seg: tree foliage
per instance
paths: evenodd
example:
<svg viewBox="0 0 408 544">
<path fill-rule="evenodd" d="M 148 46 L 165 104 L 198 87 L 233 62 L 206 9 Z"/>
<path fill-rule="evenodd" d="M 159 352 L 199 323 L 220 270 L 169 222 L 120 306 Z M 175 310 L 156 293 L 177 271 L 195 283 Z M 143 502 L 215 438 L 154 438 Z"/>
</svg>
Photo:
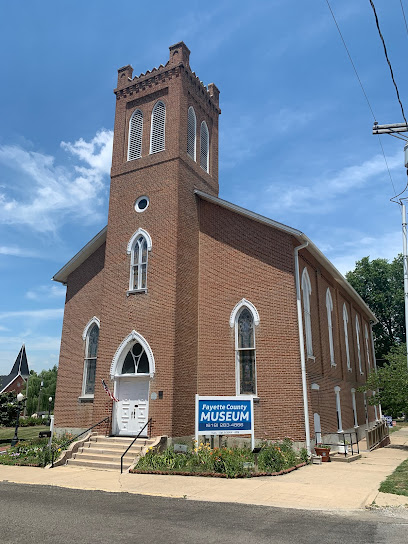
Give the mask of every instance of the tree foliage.
<svg viewBox="0 0 408 544">
<path fill-rule="evenodd" d="M 370 261 L 369 257 L 365 257 L 356 263 L 355 269 L 347 273 L 346 277 L 349 282 L 371 309 L 378 319 L 378 323 L 373 327 L 376 355 L 378 359 L 384 359 L 393 347 L 405 342 L 404 292 L 403 279 L 403 258 L 400 253 L 391 263 L 386 259 L 375 259 Z"/>
<path fill-rule="evenodd" d="M 366 391 L 372 390 L 377 392 L 375 396 L 369 397 L 369 404 L 381 404 L 383 413 L 394 418 L 403 415 L 408 416 L 408 372 L 406 350 L 406 344 L 401 344 L 393 347 L 391 351 L 386 357 L 386 362 L 383 366 L 371 371 L 364 386 L 359 390 Z"/>
<path fill-rule="evenodd" d="M 55 395 L 57 375 L 57 366 L 55 366 L 51 369 L 41 371 L 38 375 L 35 371 L 31 370 L 28 382 L 28 389 L 25 394 L 27 398 L 26 409 L 27 416 L 40 411 L 48 412 L 49 406 L 49 400 L 50 395 L 53 399 L 51 409 L 53 409 Z M 41 387 L 41 382 L 43 382 L 43 387 Z"/>
<path fill-rule="evenodd" d="M 17 407 L 16 392 L 5 392 L 0 394 L 0 426 L 12 426 L 15 424 L 17 415 Z"/>
</svg>

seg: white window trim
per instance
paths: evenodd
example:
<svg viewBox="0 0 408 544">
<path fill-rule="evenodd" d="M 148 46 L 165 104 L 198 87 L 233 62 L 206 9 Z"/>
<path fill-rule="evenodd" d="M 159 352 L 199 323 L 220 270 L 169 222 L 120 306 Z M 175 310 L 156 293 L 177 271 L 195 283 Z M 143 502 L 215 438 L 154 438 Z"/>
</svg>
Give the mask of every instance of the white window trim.
<svg viewBox="0 0 408 544">
<path fill-rule="evenodd" d="M 254 326 L 255 327 L 259 325 L 259 315 L 254 305 L 245 299 L 242 299 L 234 308 L 231 313 L 230 320 L 230 327 L 231 325 L 231 320 L 233 317 L 232 326 L 236 328 L 234 329 L 235 345 L 235 359 L 236 393 L 237 396 L 241 396 L 240 389 L 240 372 L 239 359 L 238 338 L 238 320 L 242 310 L 245 308 L 249 310 L 253 318 Z M 254 348 L 253 346 L 254 355 L 255 373 L 254 371 L 255 390 L 255 394 L 245 394 L 257 398 L 257 375 L 256 352 L 256 332 L 254 328 Z"/>
<path fill-rule="evenodd" d="M 356 402 L 356 398 L 355 394 L 356 392 L 355 388 L 351 388 L 352 401 L 352 405 L 354 420 L 354 428 L 358 428 L 359 427 L 358 422 L 357 411 Z"/>
<path fill-rule="evenodd" d="M 85 357 L 84 355 L 83 373 L 83 377 L 81 393 L 80 399 L 94 399 L 94 393 L 85 393 L 86 386 L 87 366 L 87 362 L 91 358 L 87 357 L 88 353 L 88 341 L 89 337 L 88 334 L 92 326 L 96 323 L 100 332 L 100 320 L 94 315 L 87 324 L 84 329 L 82 336 L 83 341 L 85 342 L 84 351 Z"/>
<path fill-rule="evenodd" d="M 332 314 L 333 310 L 333 303 L 330 288 L 327 288 L 326 295 L 326 306 L 327 312 L 328 330 L 329 340 L 330 358 L 330 362 L 331 366 L 336 366 L 334 354 L 333 330 Z"/>
<path fill-rule="evenodd" d="M 150 143 L 149 150 L 150 148 L 149 154 L 155 154 L 164 151 L 166 142 L 165 140 L 167 115 L 167 110 L 166 105 L 162 100 L 158 100 L 155 104 L 152 110 L 150 128 Z M 164 119 L 163 136 L 163 149 L 162 149 L 158 151 L 152 151 L 152 145 L 153 127 L 153 123 L 154 113 L 159 104 L 163 104 L 165 111 Z"/>
<path fill-rule="evenodd" d="M 357 315 L 357 313 L 355 317 L 356 329 L 357 350 L 359 369 L 360 375 L 363 375 L 364 373 L 362 369 L 361 347 L 360 344 L 360 325 L 359 320 Z"/>
<path fill-rule="evenodd" d="M 145 229 L 139 228 L 132 236 L 128 243 L 127 248 L 127 254 L 131 256 L 130 263 L 129 288 L 127 292 L 128 295 L 135 293 L 147 293 L 147 287 L 141 288 L 135 288 L 133 284 L 133 269 L 135 265 L 134 260 L 134 246 L 137 240 L 142 235 L 146 241 L 147 247 L 146 272 L 146 279 L 147 281 L 148 263 L 148 254 L 152 248 L 152 242 L 151 238 L 149 234 Z"/>
<path fill-rule="evenodd" d="M 306 339 L 306 348 L 307 358 L 310 359 L 315 360 L 315 357 L 313 353 L 312 328 L 311 323 L 311 311 L 310 298 L 312 291 L 310 279 L 308 272 L 306 267 L 303 269 L 301 282 L 303 295 L 303 308 L 304 320 Z"/>
<path fill-rule="evenodd" d="M 341 433 L 345 431 L 343 431 L 342 422 L 341 406 L 340 393 L 341 389 L 338 385 L 334 388 L 336 400 L 336 411 L 338 415 L 338 431 L 336 432 Z"/>
<path fill-rule="evenodd" d="M 365 339 L 366 347 L 367 365 L 369 371 L 371 368 L 370 354 L 369 345 L 369 341 L 368 328 L 366 323 L 365 326 Z"/>
<path fill-rule="evenodd" d="M 140 334 L 134 330 L 121 342 L 121 343 L 116 351 L 111 363 L 110 374 L 111 379 L 129 376 L 140 377 L 142 378 L 147 376 L 154 377 L 155 373 L 155 362 L 152 350 L 146 339 Z M 122 375 L 121 372 L 123 361 L 131 344 L 135 343 L 136 341 L 142 346 L 145 351 L 149 361 L 149 374 L 136 374 Z"/>
<path fill-rule="evenodd" d="M 347 308 L 345 302 L 343 305 L 343 318 L 344 330 L 345 344 L 346 352 L 347 370 L 351 372 L 352 371 L 350 357 L 349 343 L 348 328 L 348 313 Z"/>
<path fill-rule="evenodd" d="M 190 110 L 192 111 L 194 118 L 194 149 L 193 156 L 192 156 L 187 152 L 188 156 L 194 160 L 196 163 L 196 157 L 197 137 L 197 119 L 195 111 L 192 105 L 188 109 L 187 130 L 187 141 L 189 141 L 189 114 Z"/>
</svg>

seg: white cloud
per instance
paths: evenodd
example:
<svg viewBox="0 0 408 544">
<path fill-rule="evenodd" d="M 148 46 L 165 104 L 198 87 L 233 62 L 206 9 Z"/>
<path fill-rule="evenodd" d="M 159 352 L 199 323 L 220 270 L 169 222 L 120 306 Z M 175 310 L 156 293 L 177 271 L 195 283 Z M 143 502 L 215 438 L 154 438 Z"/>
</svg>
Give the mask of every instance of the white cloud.
<svg viewBox="0 0 408 544">
<path fill-rule="evenodd" d="M 25 295 L 27 299 L 34 300 L 44 300 L 45 297 L 50 299 L 55 298 L 60 298 L 65 297 L 66 291 L 65 287 L 59 286 L 61 285 L 52 284 L 50 285 L 46 285 L 40 286 L 31 290 L 27 291 Z"/>
<path fill-rule="evenodd" d="M 63 316 L 63 309 L 43 309 L 39 310 L 33 310 L 11 311 L 6 311 L 0 312 L 0 320 L 4 319 L 23 318 L 31 318 L 37 320 L 43 320 L 58 319 Z"/>
<path fill-rule="evenodd" d="M 19 173 L 13 187 L 13 193 L 0 192 L 0 222 L 6 224 L 28 226 L 32 229 L 41 232 L 53 232 L 64 223 L 76 218 L 80 218 L 88 222 L 93 222 L 101 219 L 98 209 L 103 202 L 106 189 L 105 176 L 109 173 L 113 136 L 112 131 L 102 130 L 89 142 L 80 139 L 73 143 L 62 142 L 61 147 L 88 166 L 76 165 L 70 168 L 56 165 L 54 157 L 26 150 L 18 146 L 0 146 L 0 162 Z M 21 182 L 21 173 L 25 178 L 25 183 Z"/>
<path fill-rule="evenodd" d="M 27 250 L 23 248 L 6 246 L 0 246 L 0 255 L 4 255 L 22 257 L 32 257 L 36 256 L 36 253 L 30 250 Z"/>
<path fill-rule="evenodd" d="M 268 202 L 264 205 L 269 212 L 289 209 L 294 213 L 325 213 L 329 212 L 339 196 L 344 195 L 353 190 L 365 187 L 372 178 L 387 173 L 387 168 L 382 155 L 377 155 L 361 164 L 346 167 L 333 175 L 323 175 L 307 180 L 307 185 L 295 185 L 288 188 L 288 184 L 274 183 L 267 188 Z M 390 171 L 400 167 L 404 163 L 400 150 L 395 155 L 387 159 Z"/>
</svg>

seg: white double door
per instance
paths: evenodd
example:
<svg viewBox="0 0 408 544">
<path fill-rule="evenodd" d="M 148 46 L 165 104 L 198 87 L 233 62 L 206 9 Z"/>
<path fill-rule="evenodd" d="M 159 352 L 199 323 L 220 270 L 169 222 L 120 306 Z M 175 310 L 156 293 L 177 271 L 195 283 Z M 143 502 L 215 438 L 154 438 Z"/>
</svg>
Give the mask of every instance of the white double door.
<svg viewBox="0 0 408 544">
<path fill-rule="evenodd" d="M 116 388 L 116 396 L 119 400 L 115 405 L 115 420 L 114 433 L 120 436 L 136 436 L 146 424 L 148 420 L 149 378 L 120 378 Z M 140 436 L 147 436 L 148 431 L 147 426 Z"/>
</svg>

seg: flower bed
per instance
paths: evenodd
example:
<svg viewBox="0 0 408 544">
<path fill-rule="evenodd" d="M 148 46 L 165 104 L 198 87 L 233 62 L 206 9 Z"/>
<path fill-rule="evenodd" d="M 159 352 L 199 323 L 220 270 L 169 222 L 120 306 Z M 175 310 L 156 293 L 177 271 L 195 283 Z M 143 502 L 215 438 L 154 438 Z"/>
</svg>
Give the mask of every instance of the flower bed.
<svg viewBox="0 0 408 544">
<path fill-rule="evenodd" d="M 50 448 L 48 445 L 48 439 L 35 439 L 18 443 L 14 446 L 0 452 L 0 464 L 7 465 L 22 466 L 43 467 L 51 462 L 52 451 L 59 452 L 70 437 L 70 435 L 64 435 L 58 438 L 54 437 Z"/>
<path fill-rule="evenodd" d="M 288 473 L 305 465 L 308 459 L 306 450 L 295 452 L 291 439 L 286 439 L 276 443 L 264 443 L 259 453 L 255 454 L 248 448 L 212 448 L 207 444 L 202 443 L 196 447 L 190 448 L 186 453 L 177 453 L 172 446 L 161 453 L 159 453 L 151 449 L 138 462 L 131 473 L 160 474 L 238 478 L 265 476 L 274 476 Z"/>
</svg>

